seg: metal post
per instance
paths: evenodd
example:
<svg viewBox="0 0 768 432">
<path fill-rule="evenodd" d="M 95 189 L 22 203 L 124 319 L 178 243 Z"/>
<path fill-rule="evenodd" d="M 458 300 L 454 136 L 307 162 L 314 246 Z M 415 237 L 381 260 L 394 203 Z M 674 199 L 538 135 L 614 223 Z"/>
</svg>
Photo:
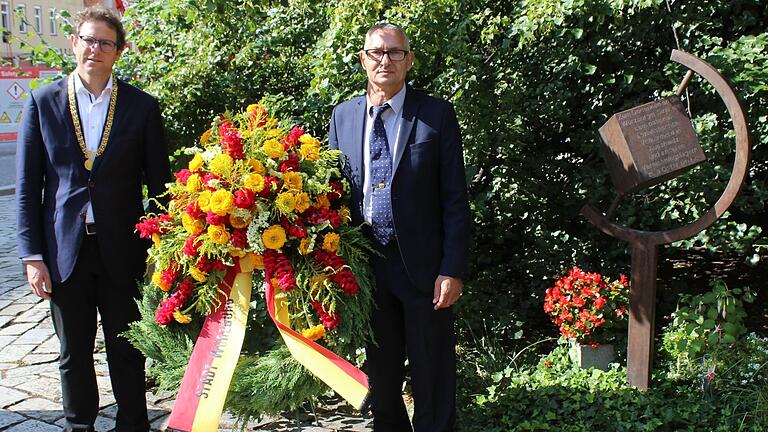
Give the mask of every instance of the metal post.
<svg viewBox="0 0 768 432">
<path fill-rule="evenodd" d="M 628 352 L 627 356 L 628 378 L 629 384 L 642 389 L 648 389 L 650 385 L 654 341 L 655 299 L 657 276 L 658 246 L 644 239 L 639 239 L 632 243 L 632 256 L 630 302 L 630 317 L 628 335 Z"/>
</svg>

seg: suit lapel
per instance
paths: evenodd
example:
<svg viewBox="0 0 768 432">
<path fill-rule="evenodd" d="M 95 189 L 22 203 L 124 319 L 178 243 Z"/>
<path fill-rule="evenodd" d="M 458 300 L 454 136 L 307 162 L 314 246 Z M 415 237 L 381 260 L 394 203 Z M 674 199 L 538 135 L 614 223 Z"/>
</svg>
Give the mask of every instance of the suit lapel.
<svg viewBox="0 0 768 432">
<path fill-rule="evenodd" d="M 392 174 L 396 173 L 406 147 L 410 144 L 409 140 L 415 119 L 418 108 L 418 104 L 409 86 L 408 88 L 407 86 L 405 99 L 403 105 L 401 127 L 396 142 L 400 144 L 396 147 L 396 153 L 394 156 Z"/>
<path fill-rule="evenodd" d="M 352 130 L 350 131 L 351 137 L 343 141 L 351 146 L 344 151 L 349 155 L 353 173 L 357 178 L 357 183 L 362 187 L 364 174 L 363 173 L 364 124 L 365 118 L 365 96 L 357 98 L 354 107 L 353 118 L 354 118 Z"/>
</svg>

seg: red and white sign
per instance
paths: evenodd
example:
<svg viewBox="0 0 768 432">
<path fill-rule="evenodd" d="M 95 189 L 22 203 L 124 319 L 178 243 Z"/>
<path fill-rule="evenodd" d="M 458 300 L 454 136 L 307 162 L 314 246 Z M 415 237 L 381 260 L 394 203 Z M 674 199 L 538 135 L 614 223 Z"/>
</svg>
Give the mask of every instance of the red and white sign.
<svg viewBox="0 0 768 432">
<path fill-rule="evenodd" d="M 42 85 L 41 79 L 55 76 L 59 73 L 59 69 L 55 69 L 43 67 L 0 67 L 0 142 L 15 142 L 17 138 L 17 133 L 20 122 L 22 118 L 22 112 L 25 101 L 30 88 L 30 83 L 35 79 Z"/>
</svg>

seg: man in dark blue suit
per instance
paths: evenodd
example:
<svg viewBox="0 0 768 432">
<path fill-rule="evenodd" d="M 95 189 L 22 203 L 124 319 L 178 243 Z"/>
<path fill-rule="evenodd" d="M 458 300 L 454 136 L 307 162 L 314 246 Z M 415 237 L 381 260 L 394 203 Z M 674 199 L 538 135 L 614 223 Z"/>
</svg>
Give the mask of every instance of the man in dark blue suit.
<svg viewBox="0 0 768 432">
<path fill-rule="evenodd" d="M 117 16 L 105 9 L 96 7 L 80 11 L 71 41 L 77 62 L 76 70 L 67 77 L 33 92 L 28 98 L 18 136 L 17 160 L 18 249 L 33 293 L 50 300 L 53 323 L 61 344 L 60 369 L 66 430 L 92 431 L 99 407 L 98 393 L 93 356 L 98 313 L 101 319 L 113 392 L 118 406 L 115 431 L 149 431 L 145 392 L 144 357 L 119 334 L 140 317 L 135 299 L 140 295 L 137 283 L 144 273 L 147 244 L 134 233 L 134 225 L 144 212 L 142 186 L 146 185 L 150 196 L 161 195 L 170 172 L 158 102 L 149 95 L 113 77 L 112 70 L 125 45 L 125 31 Z"/>
<path fill-rule="evenodd" d="M 435 432 L 453 430 L 455 419 L 455 338 L 451 306 L 460 296 L 465 275 L 471 223 L 466 187 L 460 132 L 453 107 L 448 102 L 430 97 L 405 85 L 406 74 L 415 60 L 407 37 L 400 27 L 380 23 L 366 33 L 364 49 L 358 54 L 368 76 L 367 94 L 342 103 L 334 109 L 329 132 L 330 147 L 341 150 L 346 157 L 345 172 L 351 184 L 353 223 L 364 223 L 381 255 L 371 258 L 376 280 L 375 300 L 377 307 L 371 319 L 375 340 L 366 350 L 375 431 L 411 431 Z M 411 426 L 402 396 L 406 357 L 409 365 L 415 407 Z"/>
</svg>

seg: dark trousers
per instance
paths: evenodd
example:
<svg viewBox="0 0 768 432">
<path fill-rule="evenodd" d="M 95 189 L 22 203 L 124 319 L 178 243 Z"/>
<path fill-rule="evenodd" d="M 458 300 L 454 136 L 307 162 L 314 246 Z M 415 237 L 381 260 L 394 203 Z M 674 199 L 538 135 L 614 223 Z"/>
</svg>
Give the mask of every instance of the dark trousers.
<svg viewBox="0 0 768 432">
<path fill-rule="evenodd" d="M 435 311 L 432 303 L 434 287 L 423 287 L 419 291 L 409 279 L 398 249 L 397 243 L 394 239 L 388 245 L 378 248 L 384 257 L 373 257 L 372 263 L 376 279 L 375 303 L 376 307 L 371 320 L 376 344 L 370 344 L 367 348 L 367 369 L 371 391 L 371 408 L 374 415 L 374 432 L 402 432 L 406 431 L 429 432 L 453 431 L 455 419 L 455 401 L 456 373 L 454 320 L 450 308 Z M 413 429 L 409 421 L 402 395 L 402 388 L 406 371 L 404 363 L 407 356 L 414 401 Z"/>
<path fill-rule="evenodd" d="M 63 405 L 66 422 L 65 431 L 92 431 L 99 409 L 99 400 L 93 355 L 97 325 L 97 309 L 101 318 L 112 388 L 118 407 L 115 431 L 149 431 L 149 425 L 146 407 L 144 361 L 143 355 L 119 334 L 128 329 L 128 323 L 141 319 L 135 299 L 139 294 L 136 281 L 116 280 L 108 274 L 102 261 L 96 237 L 85 235 L 73 274 L 65 282 L 53 284 L 53 291 L 51 299 L 51 312 L 55 330 L 61 345 L 60 365 Z"/>
</svg>

